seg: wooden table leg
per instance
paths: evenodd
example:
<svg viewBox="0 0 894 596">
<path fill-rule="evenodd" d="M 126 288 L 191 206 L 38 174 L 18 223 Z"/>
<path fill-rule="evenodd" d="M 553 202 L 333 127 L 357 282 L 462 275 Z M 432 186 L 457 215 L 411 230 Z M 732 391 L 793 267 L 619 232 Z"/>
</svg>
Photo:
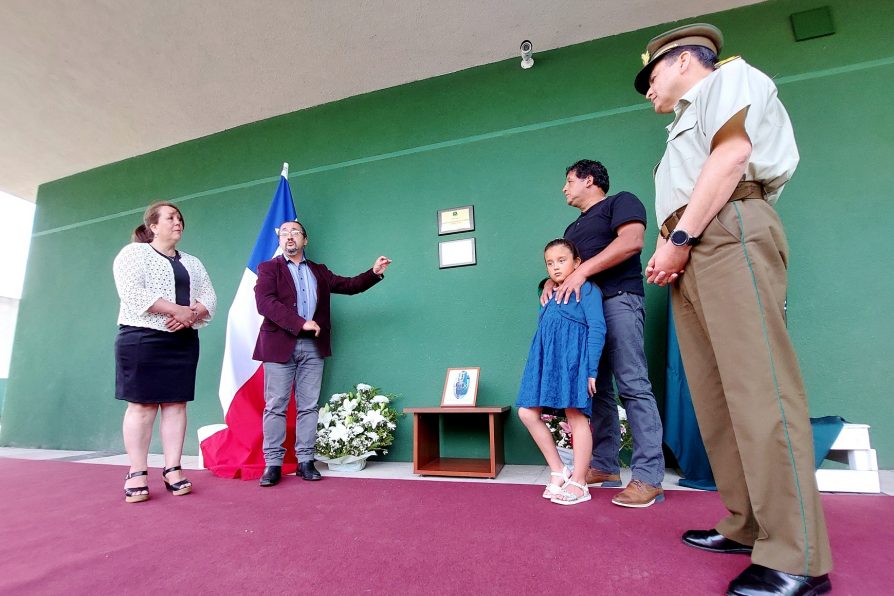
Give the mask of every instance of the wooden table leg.
<svg viewBox="0 0 894 596">
<path fill-rule="evenodd" d="M 495 417 L 502 415 L 499 413 L 489 413 L 490 456 L 491 476 L 493 479 L 498 475 L 504 464 L 504 454 L 503 427 L 502 422 Z"/>
<path fill-rule="evenodd" d="M 439 415 L 435 414 L 414 413 L 414 452 L 413 456 L 414 466 L 414 473 L 419 474 L 421 469 L 440 457 L 439 419 Z"/>
</svg>

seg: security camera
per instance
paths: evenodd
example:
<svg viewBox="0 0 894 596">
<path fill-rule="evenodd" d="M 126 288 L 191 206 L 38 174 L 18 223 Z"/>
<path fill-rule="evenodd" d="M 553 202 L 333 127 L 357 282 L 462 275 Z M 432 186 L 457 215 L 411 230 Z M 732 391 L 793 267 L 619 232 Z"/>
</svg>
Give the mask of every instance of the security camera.
<svg viewBox="0 0 894 596">
<path fill-rule="evenodd" d="M 528 69 L 532 67 L 534 63 L 532 56 L 533 50 L 533 46 L 530 40 L 524 40 L 520 45 L 520 54 L 522 59 L 521 64 L 522 69 Z"/>
</svg>

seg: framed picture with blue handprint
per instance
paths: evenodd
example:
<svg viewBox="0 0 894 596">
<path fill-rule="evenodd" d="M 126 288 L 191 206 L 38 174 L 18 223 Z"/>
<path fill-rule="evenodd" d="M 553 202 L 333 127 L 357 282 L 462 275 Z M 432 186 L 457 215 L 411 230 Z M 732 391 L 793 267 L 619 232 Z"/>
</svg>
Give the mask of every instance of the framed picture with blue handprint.
<svg viewBox="0 0 894 596">
<path fill-rule="evenodd" d="M 466 367 L 464 368 L 448 368 L 442 397 L 441 406 L 444 407 L 456 406 L 461 407 L 474 407 L 476 403 L 480 367 Z"/>
</svg>

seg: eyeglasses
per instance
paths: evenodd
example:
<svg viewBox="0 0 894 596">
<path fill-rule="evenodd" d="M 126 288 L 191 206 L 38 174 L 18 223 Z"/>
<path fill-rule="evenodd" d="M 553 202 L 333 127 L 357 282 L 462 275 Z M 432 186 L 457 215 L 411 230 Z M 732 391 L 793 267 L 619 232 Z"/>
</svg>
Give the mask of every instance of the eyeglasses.
<svg viewBox="0 0 894 596">
<path fill-rule="evenodd" d="M 286 238 L 290 237 L 295 238 L 300 237 L 305 235 L 299 230 L 280 230 L 277 235 L 282 238 Z"/>
</svg>

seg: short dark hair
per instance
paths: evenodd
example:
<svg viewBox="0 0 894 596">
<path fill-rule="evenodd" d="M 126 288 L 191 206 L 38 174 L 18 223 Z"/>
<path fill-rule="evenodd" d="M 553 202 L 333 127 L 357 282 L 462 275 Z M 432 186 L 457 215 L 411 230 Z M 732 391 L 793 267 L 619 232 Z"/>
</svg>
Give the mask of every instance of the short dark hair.
<svg viewBox="0 0 894 596">
<path fill-rule="evenodd" d="M 673 61 L 680 55 L 685 52 L 689 52 L 702 66 L 709 69 L 713 69 L 718 61 L 718 57 L 714 51 L 706 47 L 698 45 L 686 45 L 673 48 L 661 57 L 661 61 Z"/>
<path fill-rule="evenodd" d="M 582 179 L 591 176 L 595 185 L 599 187 L 603 192 L 607 194 L 609 190 L 609 176 L 606 168 L 600 162 L 591 160 L 583 159 L 566 168 L 566 177 L 572 170 L 577 178 Z"/>
<path fill-rule="evenodd" d="M 303 234 L 305 238 L 307 238 L 307 234 L 305 226 L 299 221 L 296 219 L 292 219 L 294 220 L 287 220 L 281 223 L 279 227 L 277 229 L 277 233 L 284 223 L 296 223 L 301 228 L 302 234 Z"/>
<path fill-rule="evenodd" d="M 564 246 L 569 249 L 574 259 L 581 259 L 580 254 L 575 244 L 571 241 L 564 238 L 557 238 L 547 243 L 547 244 L 544 248 L 544 253 L 551 248 L 557 246 Z"/>
</svg>

